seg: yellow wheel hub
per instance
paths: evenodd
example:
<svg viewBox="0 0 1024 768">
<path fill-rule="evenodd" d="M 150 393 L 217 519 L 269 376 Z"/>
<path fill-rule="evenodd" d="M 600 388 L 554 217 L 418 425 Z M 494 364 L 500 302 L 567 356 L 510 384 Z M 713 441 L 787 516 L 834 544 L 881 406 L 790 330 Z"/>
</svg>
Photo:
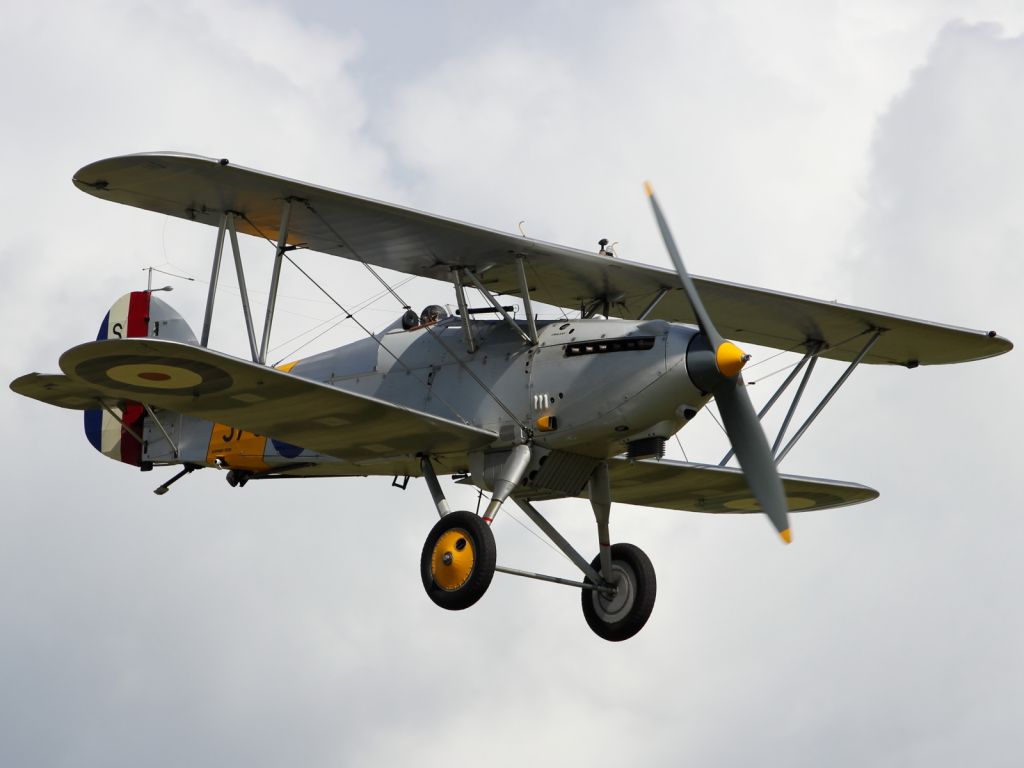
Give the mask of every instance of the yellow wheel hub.
<svg viewBox="0 0 1024 768">
<path fill-rule="evenodd" d="M 472 540 L 466 530 L 455 528 L 447 531 L 440 536 L 434 545 L 431 562 L 431 572 L 434 582 L 441 588 L 447 591 L 454 591 L 464 586 L 472 573 L 475 562 L 475 552 Z"/>
</svg>

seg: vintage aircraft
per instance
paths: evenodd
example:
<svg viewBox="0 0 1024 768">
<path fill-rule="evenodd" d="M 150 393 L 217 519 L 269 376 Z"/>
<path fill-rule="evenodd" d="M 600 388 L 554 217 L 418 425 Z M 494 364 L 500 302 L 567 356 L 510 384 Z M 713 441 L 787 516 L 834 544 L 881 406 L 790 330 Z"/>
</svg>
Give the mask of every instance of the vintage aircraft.
<svg viewBox="0 0 1024 768">
<path fill-rule="evenodd" d="M 167 464 L 184 467 L 156 493 L 197 467 L 223 468 L 232 487 L 263 478 L 326 476 L 424 476 L 440 517 L 422 547 L 421 570 L 425 591 L 436 604 L 452 610 L 469 607 L 485 593 L 496 570 L 579 587 L 585 619 L 598 636 L 618 642 L 642 629 L 654 606 L 657 580 L 649 558 L 633 544 L 611 544 L 609 525 L 611 502 L 713 513 L 764 512 L 785 542 L 791 539 L 788 512 L 844 506 L 876 498 L 877 492 L 859 484 L 778 474 L 777 465 L 859 363 L 914 367 L 979 359 L 1007 352 L 1013 345 L 993 332 L 978 332 L 688 275 L 651 188 L 646 190 L 675 271 L 614 258 L 607 250 L 590 253 L 499 232 L 235 166 L 227 161 L 164 152 L 117 157 L 87 165 L 74 175 L 75 186 L 97 197 L 217 227 L 209 296 L 199 340 L 182 317 L 149 290 L 132 292 L 112 305 L 96 340 L 73 347 L 60 357 L 61 374 L 26 374 L 10 384 L 16 393 L 85 413 L 85 433 L 98 451 L 144 470 Z M 448 283 L 455 289 L 456 313 L 439 306 L 407 312 L 390 326 L 355 343 L 275 368 L 266 364 L 282 263 L 295 249 L 309 249 Z M 491 522 L 510 498 L 583 573 L 579 582 L 498 566 Z M 231 241 L 251 361 L 211 351 L 208 342 L 225 239 Z M 733 449 L 718 466 L 663 460 L 664 443 L 714 398 Z M 762 410 L 755 413 L 740 373 L 749 357 L 724 337 L 804 354 Z M 256 342 L 237 232 L 277 241 L 262 341 Z M 539 512 L 535 502 L 566 497 L 589 498 L 597 522 L 598 555 L 588 562 Z M 846 370 L 787 443 L 782 441 L 816 362 L 823 358 L 848 362 Z M 491 493 L 483 514 L 451 510 L 438 478 L 443 474 Z M 803 376 L 773 445 L 769 445 L 759 420 L 803 370 Z M 559 319 L 538 320 L 533 302 L 572 309 Z M 497 299 L 505 294 L 522 300 L 523 318 Z M 468 293 L 476 289 L 485 305 L 471 308 Z M 724 466 L 734 451 L 742 470 Z"/>
</svg>

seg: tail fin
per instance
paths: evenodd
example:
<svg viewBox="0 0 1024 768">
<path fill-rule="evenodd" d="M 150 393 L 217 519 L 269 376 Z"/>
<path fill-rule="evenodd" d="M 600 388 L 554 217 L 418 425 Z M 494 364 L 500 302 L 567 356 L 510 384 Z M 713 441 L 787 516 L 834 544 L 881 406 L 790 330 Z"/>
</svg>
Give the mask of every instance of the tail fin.
<svg viewBox="0 0 1024 768">
<path fill-rule="evenodd" d="M 148 291 L 135 291 L 121 297 L 112 306 L 100 325 L 97 340 L 149 337 L 174 340 L 190 344 L 198 344 L 197 338 L 185 320 L 168 304 Z M 141 464 L 142 449 L 141 438 L 144 428 L 145 410 L 141 404 L 129 401 L 111 409 L 118 418 L 102 409 L 84 411 L 84 427 L 87 438 L 96 449 L 112 459 L 136 466 Z"/>
<path fill-rule="evenodd" d="M 198 345 L 198 340 L 186 321 L 168 304 L 148 291 L 137 291 L 126 294 L 117 300 L 108 312 L 100 327 L 96 340 L 149 337 L 167 339 Z"/>
</svg>

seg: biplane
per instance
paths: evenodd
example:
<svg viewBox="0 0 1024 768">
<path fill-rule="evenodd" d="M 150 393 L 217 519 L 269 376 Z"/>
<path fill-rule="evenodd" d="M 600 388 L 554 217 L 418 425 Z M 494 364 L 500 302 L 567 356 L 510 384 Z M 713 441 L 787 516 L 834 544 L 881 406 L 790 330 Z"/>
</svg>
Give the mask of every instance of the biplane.
<svg viewBox="0 0 1024 768">
<path fill-rule="evenodd" d="M 601 637 L 616 642 L 637 634 L 652 613 L 656 594 L 655 570 L 641 548 L 610 539 L 612 503 L 719 514 L 763 513 L 785 543 L 791 540 L 789 513 L 838 507 L 874 499 L 877 491 L 856 483 L 781 474 L 777 466 L 859 364 L 909 368 L 982 359 L 1008 352 L 1013 344 L 993 332 L 967 330 L 688 274 L 654 192 L 646 191 L 674 270 L 620 259 L 604 247 L 593 253 L 484 228 L 198 156 L 158 152 L 117 157 L 86 165 L 74 175 L 75 186 L 96 197 L 211 226 L 216 232 L 209 292 L 200 336 L 153 290 L 133 291 L 112 304 L 96 337 L 61 354 L 59 374 L 27 374 L 10 383 L 13 391 L 55 406 L 84 412 L 85 435 L 100 453 L 143 470 L 176 465 L 179 472 L 155 490 L 162 495 L 179 478 L 201 467 L 223 470 L 232 488 L 268 478 L 384 476 L 424 478 L 439 516 L 421 550 L 421 576 L 429 599 L 447 610 L 467 609 L 484 595 L 496 571 L 576 586 L 588 625 Z M 381 267 L 444 283 L 454 292 L 453 306 L 404 307 L 392 324 L 350 344 L 276 367 L 266 364 L 282 265 L 304 249 L 353 260 L 372 272 Z M 492 523 L 510 499 L 581 571 L 577 581 L 498 565 Z M 225 244 L 230 242 L 250 353 L 243 359 L 208 348 Z M 714 399 L 732 448 L 719 465 L 664 459 L 665 443 Z M 802 356 L 759 412 L 754 410 L 741 373 L 748 358 L 736 342 L 800 352 Z M 588 498 L 596 521 L 597 555 L 589 560 L 537 509 L 544 500 Z M 238 233 L 269 241 L 275 248 L 267 306 L 258 337 L 248 294 Z M 825 358 L 847 364 L 838 379 L 787 441 L 787 430 L 816 364 Z M 489 496 L 483 511 L 452 510 L 440 479 L 473 485 Z M 798 377 L 799 383 L 777 435 L 770 444 L 760 420 Z M 537 315 L 538 304 L 561 309 L 545 320 Z"/>
</svg>

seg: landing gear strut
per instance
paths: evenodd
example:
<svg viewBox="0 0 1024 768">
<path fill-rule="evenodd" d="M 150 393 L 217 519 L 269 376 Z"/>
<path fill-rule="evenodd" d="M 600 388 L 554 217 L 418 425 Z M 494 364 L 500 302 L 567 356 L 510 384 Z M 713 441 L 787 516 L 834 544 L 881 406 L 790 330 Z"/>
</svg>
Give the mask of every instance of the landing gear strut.
<svg viewBox="0 0 1024 768">
<path fill-rule="evenodd" d="M 524 445 L 517 445 L 511 449 L 496 476 L 491 500 L 482 518 L 467 511 L 451 512 L 428 456 L 421 456 L 421 468 L 441 519 L 435 525 L 427 537 L 421 556 L 421 577 L 428 596 L 436 604 L 448 610 L 462 610 L 478 602 L 490 584 L 496 567 L 496 545 L 490 525 L 501 506 L 521 480 L 530 459 L 530 449 Z"/>
</svg>

